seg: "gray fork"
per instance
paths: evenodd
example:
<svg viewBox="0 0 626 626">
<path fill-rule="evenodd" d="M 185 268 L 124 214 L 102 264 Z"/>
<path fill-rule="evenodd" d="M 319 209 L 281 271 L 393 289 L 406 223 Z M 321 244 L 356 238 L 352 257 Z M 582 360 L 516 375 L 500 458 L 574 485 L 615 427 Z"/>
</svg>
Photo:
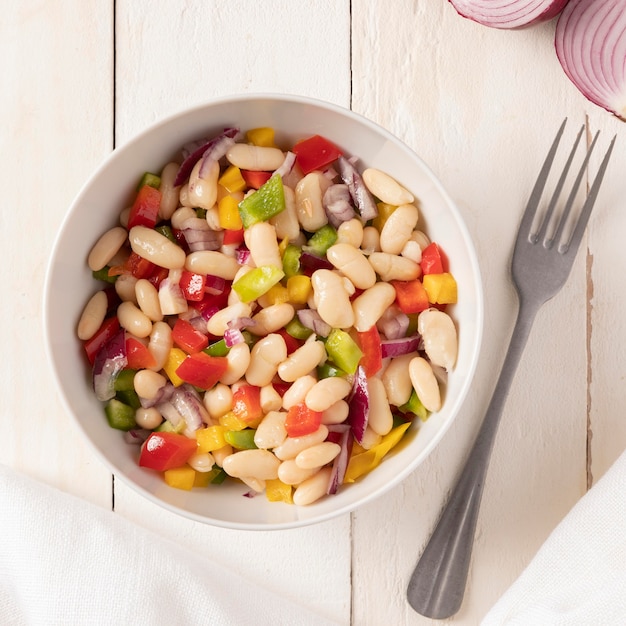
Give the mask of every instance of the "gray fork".
<svg viewBox="0 0 626 626">
<path fill-rule="evenodd" d="M 508 392 L 537 312 L 544 303 L 558 293 L 567 280 L 607 167 L 616 137 L 611 142 L 570 236 L 563 242 L 564 229 L 599 133 L 594 138 L 586 154 L 554 232 L 550 232 L 551 217 L 565 182 L 578 145 L 584 131 L 584 126 L 580 129 L 543 219 L 536 217 L 539 204 L 567 120 L 564 120 L 549 151 L 531 194 L 518 231 L 510 270 L 519 298 L 518 315 L 501 372 L 481 426 L 465 466 L 434 531 L 412 575 L 408 586 L 407 597 L 412 608 L 424 616 L 439 619 L 450 617 L 458 611 L 463 600 L 480 503 L 491 451 Z"/>
</svg>

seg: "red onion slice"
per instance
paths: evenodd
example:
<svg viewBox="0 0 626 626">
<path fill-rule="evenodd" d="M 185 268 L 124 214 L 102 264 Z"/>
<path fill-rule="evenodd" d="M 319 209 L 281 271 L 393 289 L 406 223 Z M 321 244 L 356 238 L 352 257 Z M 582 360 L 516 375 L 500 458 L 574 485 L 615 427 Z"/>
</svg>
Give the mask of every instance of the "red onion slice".
<svg viewBox="0 0 626 626">
<path fill-rule="evenodd" d="M 210 228 L 206 220 L 202 218 L 193 217 L 185 220 L 182 224 L 182 233 L 191 252 L 207 250 L 219 250 L 222 244 L 223 236 L 221 232 L 215 231 Z"/>
<path fill-rule="evenodd" d="M 339 487 L 343 482 L 352 450 L 353 438 L 350 428 L 346 428 L 341 434 L 339 442 L 340 448 L 340 452 L 334 459 L 327 489 L 327 493 L 331 495 L 336 493 Z"/>
<path fill-rule="evenodd" d="M 352 161 L 342 156 L 338 156 L 337 162 L 342 180 L 347 185 L 353 201 L 358 210 L 362 221 L 365 222 L 377 217 L 378 211 L 374 198 L 365 185 L 361 176 Z"/>
<path fill-rule="evenodd" d="M 522 28 L 554 18 L 563 8 L 569 0 L 449 0 L 457 12 L 462 16 L 485 26 L 502 29 L 513 29 Z"/>
<path fill-rule="evenodd" d="M 623 0 L 571 0 L 559 18 L 556 29 L 555 42 L 556 53 L 563 69 L 571 81 L 588 100 L 612 113 L 626 122 L 626 5 Z"/>
<path fill-rule="evenodd" d="M 329 221 L 333 227 L 338 228 L 342 223 L 355 217 L 355 212 L 351 200 L 351 196 L 348 185 L 339 183 L 330 185 L 323 196 L 323 205 Z"/>
<path fill-rule="evenodd" d="M 410 337 L 384 341 L 381 342 L 381 348 L 382 358 L 395 357 L 404 355 L 418 350 L 420 342 L 420 337 L 417 335 Z"/>
<path fill-rule="evenodd" d="M 95 356 L 92 373 L 93 386 L 97 399 L 101 401 L 105 401 L 109 400 L 115 396 L 114 382 L 121 370 L 125 368 L 127 364 L 127 359 L 125 333 L 124 329 L 120 329 L 107 343 L 105 343 Z"/>
<path fill-rule="evenodd" d="M 285 155 L 285 159 L 279 168 L 274 171 L 274 174 L 278 174 L 281 178 L 291 173 L 296 161 L 296 156 L 294 152 L 288 151 Z"/>
<path fill-rule="evenodd" d="M 346 421 L 351 425 L 355 440 L 360 444 L 363 442 L 364 437 L 368 422 L 369 414 L 369 397 L 367 380 L 363 366 L 358 366 L 349 400 L 349 413 Z"/>
</svg>

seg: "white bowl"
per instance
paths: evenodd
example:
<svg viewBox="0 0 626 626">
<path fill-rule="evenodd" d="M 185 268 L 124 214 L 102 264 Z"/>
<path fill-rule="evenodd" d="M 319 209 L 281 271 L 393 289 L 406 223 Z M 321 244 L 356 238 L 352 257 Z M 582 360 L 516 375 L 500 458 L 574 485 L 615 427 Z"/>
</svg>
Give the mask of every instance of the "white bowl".
<svg viewBox="0 0 626 626">
<path fill-rule="evenodd" d="M 404 479 L 425 460 L 457 416 L 471 384 L 479 353 L 483 322 L 483 296 L 478 264 L 472 241 L 457 209 L 433 174 L 412 150 L 379 126 L 350 111 L 334 105 L 302 97 L 275 95 L 246 95 L 214 100 L 163 120 L 113 152 L 83 187 L 70 209 L 59 232 L 48 269 L 45 287 L 45 334 L 50 361 L 64 404 L 101 460 L 121 479 L 153 502 L 194 520 L 228 528 L 269 530 L 302 526 L 336 517 L 378 497 Z M 248 489 L 235 483 L 205 490 L 183 491 L 168 487 L 160 474 L 137 466 L 137 447 L 124 444 L 122 433 L 107 426 L 101 403 L 95 399 L 82 347 L 76 336 L 76 324 L 88 296 L 96 289 L 85 259 L 99 235 L 117 223 L 119 213 L 143 171 L 158 171 L 186 142 L 221 131 L 225 126 L 237 126 L 243 129 L 269 125 L 277 130 L 277 140 L 290 142 L 316 133 L 323 135 L 368 166 L 376 167 L 392 175 L 419 198 L 422 223 L 431 239 L 440 243 L 449 256 L 450 268 L 458 283 L 458 304 L 449 308 L 459 328 L 459 349 L 457 365 L 449 377 L 443 408 L 417 430 L 412 428 L 403 442 L 374 471 L 333 495 L 305 507 L 268 502 L 263 495 L 252 499 L 241 496 Z"/>
</svg>

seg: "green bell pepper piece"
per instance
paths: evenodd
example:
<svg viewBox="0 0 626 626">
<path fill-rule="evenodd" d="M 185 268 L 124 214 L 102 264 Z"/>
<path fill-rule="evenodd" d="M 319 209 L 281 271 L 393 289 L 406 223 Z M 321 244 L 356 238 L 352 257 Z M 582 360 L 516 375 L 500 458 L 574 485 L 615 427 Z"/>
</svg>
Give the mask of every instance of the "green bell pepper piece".
<svg viewBox="0 0 626 626">
<path fill-rule="evenodd" d="M 306 250 L 318 256 L 324 256 L 329 248 L 336 243 L 338 237 L 337 232 L 330 224 L 326 224 L 316 231 L 308 241 L 305 247 Z"/>
<path fill-rule="evenodd" d="M 127 431 L 137 427 L 135 420 L 135 409 L 115 398 L 111 398 L 105 406 L 105 414 L 110 427 L 120 430 Z"/>
<path fill-rule="evenodd" d="M 287 278 L 300 274 L 300 257 L 302 253 L 301 248 L 292 244 L 288 244 L 282 256 L 283 270 Z"/>
<path fill-rule="evenodd" d="M 295 317 L 285 326 L 285 331 L 291 336 L 297 339 L 302 340 L 306 340 L 314 331 L 303 325 L 300 321 L 297 316 L 293 316 Z"/>
<path fill-rule="evenodd" d="M 401 413 L 412 413 L 416 415 L 421 421 L 426 421 L 428 417 L 429 413 L 420 400 L 415 390 L 413 390 L 409 399 L 407 403 L 397 408 Z"/>
<path fill-rule="evenodd" d="M 257 190 L 245 198 L 239 203 L 238 208 L 239 212 L 244 228 L 248 228 L 253 224 L 262 221 L 266 221 L 281 212 L 285 209 L 284 189 L 281 176 L 277 175 L 272 175 L 270 179 Z"/>
<path fill-rule="evenodd" d="M 247 303 L 257 299 L 268 291 L 282 279 L 285 275 L 282 269 L 277 267 L 268 265 L 255 268 L 245 274 L 232 284 L 232 287 L 240 297 L 241 301 Z"/>
<path fill-rule="evenodd" d="M 242 449 L 256 449 L 257 447 L 254 441 L 256 430 L 247 428 L 240 431 L 226 431 L 224 434 L 224 440 L 236 449 L 244 450 Z"/>
<path fill-rule="evenodd" d="M 145 172 L 139 182 L 137 187 L 137 191 L 146 184 L 156 189 L 160 189 L 161 180 L 160 176 L 149 172 Z"/>
<path fill-rule="evenodd" d="M 131 369 L 122 369 L 114 380 L 113 387 L 116 392 L 123 391 L 127 391 L 134 390 L 134 378 L 137 370 Z"/>
<path fill-rule="evenodd" d="M 169 240 L 178 245 L 180 244 L 176 239 L 170 226 L 166 224 L 161 225 L 157 226 L 156 225 L 155 230 L 164 236 Z"/>
<path fill-rule="evenodd" d="M 108 272 L 110 268 L 108 265 L 103 268 L 99 270 L 91 272 L 94 279 L 102 281 L 107 283 L 114 284 L 118 277 L 117 275 L 113 276 L 109 276 Z"/>
<path fill-rule="evenodd" d="M 221 484 L 224 482 L 228 475 L 222 468 L 218 466 L 214 466 L 209 472 L 210 476 L 210 484 Z"/>
<path fill-rule="evenodd" d="M 335 365 L 348 374 L 354 374 L 356 371 L 363 354 L 357 343 L 352 338 L 348 333 L 340 329 L 332 329 L 325 343 L 326 350 L 329 357 Z"/>
<path fill-rule="evenodd" d="M 345 376 L 347 373 L 327 362 L 326 362 L 317 367 L 317 371 L 318 379 L 333 377 L 337 377 Z"/>
<path fill-rule="evenodd" d="M 225 340 L 222 339 L 211 344 L 206 348 L 202 351 L 212 356 L 222 357 L 225 356 L 229 353 L 230 349 L 226 344 Z"/>
</svg>

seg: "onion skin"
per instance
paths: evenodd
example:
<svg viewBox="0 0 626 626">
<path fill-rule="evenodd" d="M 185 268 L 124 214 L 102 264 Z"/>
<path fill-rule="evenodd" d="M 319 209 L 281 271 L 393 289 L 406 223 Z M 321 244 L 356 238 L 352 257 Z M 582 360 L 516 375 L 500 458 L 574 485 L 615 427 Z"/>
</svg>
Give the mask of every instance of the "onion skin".
<svg viewBox="0 0 626 626">
<path fill-rule="evenodd" d="M 459 15 L 488 27 L 513 30 L 523 28 L 550 20 L 558 15 L 567 4 L 569 0 L 449 0 Z"/>
<path fill-rule="evenodd" d="M 589 101 L 605 109 L 626 122 L 626 0 L 570 0 L 558 20 L 556 29 L 555 42 L 556 53 L 563 69 L 570 80 Z"/>
</svg>

